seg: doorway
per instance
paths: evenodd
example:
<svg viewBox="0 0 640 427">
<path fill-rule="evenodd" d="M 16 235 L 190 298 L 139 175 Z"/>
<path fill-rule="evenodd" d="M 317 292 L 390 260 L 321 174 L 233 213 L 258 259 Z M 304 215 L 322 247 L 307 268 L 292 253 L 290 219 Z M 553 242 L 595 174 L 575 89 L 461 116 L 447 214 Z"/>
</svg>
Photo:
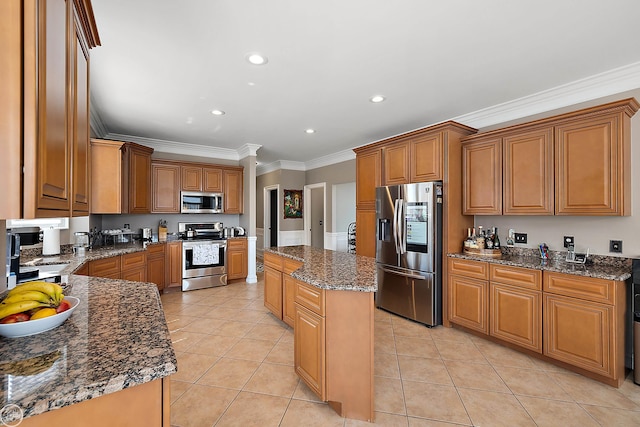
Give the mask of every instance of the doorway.
<svg viewBox="0 0 640 427">
<path fill-rule="evenodd" d="M 326 191 L 326 187 L 325 183 L 319 183 L 305 186 L 304 194 L 305 204 L 304 224 L 305 232 L 305 244 L 321 249 L 325 249 L 326 211 L 325 207 L 326 203 L 325 199 Z"/>
<path fill-rule="evenodd" d="M 279 206 L 278 201 L 279 185 L 270 186 L 264 187 L 263 193 L 264 201 L 264 246 L 265 248 L 278 246 L 279 223 Z"/>
</svg>

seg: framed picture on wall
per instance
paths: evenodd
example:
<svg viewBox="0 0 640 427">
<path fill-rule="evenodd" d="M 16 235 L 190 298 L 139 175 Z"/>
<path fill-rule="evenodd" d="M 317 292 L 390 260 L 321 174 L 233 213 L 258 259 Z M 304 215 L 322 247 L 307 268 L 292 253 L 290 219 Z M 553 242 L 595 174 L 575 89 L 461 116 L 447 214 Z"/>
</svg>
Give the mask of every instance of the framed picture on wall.
<svg viewBox="0 0 640 427">
<path fill-rule="evenodd" d="M 295 218 L 303 218 L 303 194 L 302 190 L 290 190 L 284 189 L 284 219 Z"/>
</svg>

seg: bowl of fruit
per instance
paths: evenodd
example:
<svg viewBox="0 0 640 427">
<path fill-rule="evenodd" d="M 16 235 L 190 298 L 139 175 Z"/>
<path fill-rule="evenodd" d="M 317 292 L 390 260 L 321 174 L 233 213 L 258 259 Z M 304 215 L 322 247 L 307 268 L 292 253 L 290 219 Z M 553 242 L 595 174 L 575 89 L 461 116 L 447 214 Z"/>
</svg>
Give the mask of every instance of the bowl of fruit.
<svg viewBox="0 0 640 427">
<path fill-rule="evenodd" d="M 62 286 L 55 283 L 36 281 L 18 285 L 9 291 L 0 302 L 0 336 L 11 338 L 33 335 L 53 329 L 60 325 L 72 315 L 79 303 L 79 298 L 64 295 Z"/>
</svg>

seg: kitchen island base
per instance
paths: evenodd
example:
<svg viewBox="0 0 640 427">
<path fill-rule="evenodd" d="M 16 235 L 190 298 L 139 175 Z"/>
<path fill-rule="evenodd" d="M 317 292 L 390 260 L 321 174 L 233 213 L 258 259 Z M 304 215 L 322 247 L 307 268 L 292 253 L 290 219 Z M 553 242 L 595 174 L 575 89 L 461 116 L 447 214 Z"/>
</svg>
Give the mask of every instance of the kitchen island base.
<svg viewBox="0 0 640 427">
<path fill-rule="evenodd" d="M 89 425 L 93 427 L 108 427 L 120 425 L 143 427 L 170 427 L 170 379 L 166 377 L 159 379 L 102 396 L 24 419 L 19 425 L 23 427 L 55 426 L 76 427 L 83 427 Z"/>
</svg>

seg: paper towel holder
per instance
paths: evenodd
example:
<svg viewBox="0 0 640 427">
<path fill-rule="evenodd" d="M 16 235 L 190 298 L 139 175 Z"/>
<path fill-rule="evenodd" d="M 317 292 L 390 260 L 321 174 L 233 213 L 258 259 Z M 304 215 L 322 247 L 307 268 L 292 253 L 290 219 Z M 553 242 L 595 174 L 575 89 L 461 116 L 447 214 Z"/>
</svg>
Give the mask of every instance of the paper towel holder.
<svg viewBox="0 0 640 427">
<path fill-rule="evenodd" d="M 43 255 L 60 255 L 60 229 L 51 227 L 47 229 L 43 229 L 42 252 Z"/>
</svg>

